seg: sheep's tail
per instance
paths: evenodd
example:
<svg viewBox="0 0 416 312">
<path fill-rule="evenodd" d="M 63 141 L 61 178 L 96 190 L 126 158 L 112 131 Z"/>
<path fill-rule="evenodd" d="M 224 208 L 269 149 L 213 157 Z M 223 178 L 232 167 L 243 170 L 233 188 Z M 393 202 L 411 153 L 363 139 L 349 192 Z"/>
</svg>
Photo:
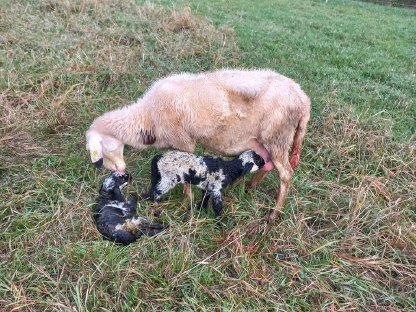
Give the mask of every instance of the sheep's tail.
<svg viewBox="0 0 416 312">
<path fill-rule="evenodd" d="M 295 131 L 291 152 L 290 161 L 289 161 L 291 166 L 293 170 L 295 170 L 299 163 L 300 155 L 300 153 L 305 134 L 306 134 L 307 125 L 309 118 L 309 108 L 308 106 L 308 111 L 303 115 L 302 116 Z"/>
</svg>

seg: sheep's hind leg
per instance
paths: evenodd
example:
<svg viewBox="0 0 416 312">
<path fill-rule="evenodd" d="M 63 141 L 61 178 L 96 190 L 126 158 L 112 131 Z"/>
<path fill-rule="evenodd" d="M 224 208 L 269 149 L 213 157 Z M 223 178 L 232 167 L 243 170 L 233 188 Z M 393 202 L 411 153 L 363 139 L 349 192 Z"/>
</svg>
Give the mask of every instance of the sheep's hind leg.
<svg viewBox="0 0 416 312">
<path fill-rule="evenodd" d="M 276 204 L 274 210 L 270 214 L 268 218 L 268 222 L 271 223 L 277 216 L 282 210 L 288 194 L 290 183 L 294 172 L 288 159 L 288 149 L 275 147 L 272 153 L 272 158 L 274 165 L 278 171 L 280 179 L 280 187 L 279 192 L 276 198 Z"/>
</svg>

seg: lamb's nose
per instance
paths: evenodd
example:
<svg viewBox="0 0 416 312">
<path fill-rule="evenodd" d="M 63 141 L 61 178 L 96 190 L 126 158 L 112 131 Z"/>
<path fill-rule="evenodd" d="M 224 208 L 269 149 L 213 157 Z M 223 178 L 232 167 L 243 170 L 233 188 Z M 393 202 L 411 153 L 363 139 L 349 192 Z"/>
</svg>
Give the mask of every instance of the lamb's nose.
<svg viewBox="0 0 416 312">
<path fill-rule="evenodd" d="M 98 169 L 102 168 L 103 164 L 103 158 L 102 158 L 97 161 L 93 163 L 96 167 L 96 168 L 100 168 Z"/>
</svg>

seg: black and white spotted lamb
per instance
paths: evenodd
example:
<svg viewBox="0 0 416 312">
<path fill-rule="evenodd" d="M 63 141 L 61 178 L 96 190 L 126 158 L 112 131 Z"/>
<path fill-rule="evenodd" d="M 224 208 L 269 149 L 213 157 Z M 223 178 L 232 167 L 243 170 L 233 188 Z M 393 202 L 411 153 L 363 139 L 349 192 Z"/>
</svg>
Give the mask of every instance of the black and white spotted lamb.
<svg viewBox="0 0 416 312">
<path fill-rule="evenodd" d="M 162 224 L 152 222 L 146 218 L 136 215 L 137 197 L 130 200 L 126 201 L 124 196 L 122 190 L 131 180 L 130 174 L 122 174 L 114 172 L 106 178 L 102 184 L 99 193 L 98 202 L 94 212 L 94 218 L 96 222 L 97 228 L 104 238 L 119 244 L 127 245 L 135 241 L 142 235 L 152 236 L 162 231 L 166 227 Z"/>
<path fill-rule="evenodd" d="M 264 166 L 265 163 L 262 157 L 250 150 L 244 152 L 237 157 L 228 161 L 217 157 L 207 156 L 197 156 L 190 153 L 178 151 L 170 151 L 162 155 L 157 155 L 152 159 L 151 168 L 151 190 L 145 197 L 154 201 L 160 201 L 160 197 L 179 184 L 189 183 L 203 190 L 203 198 L 200 204 L 205 209 L 211 196 L 213 209 L 217 218 L 221 216 L 223 206 L 222 195 L 222 190 L 239 178 Z"/>
</svg>

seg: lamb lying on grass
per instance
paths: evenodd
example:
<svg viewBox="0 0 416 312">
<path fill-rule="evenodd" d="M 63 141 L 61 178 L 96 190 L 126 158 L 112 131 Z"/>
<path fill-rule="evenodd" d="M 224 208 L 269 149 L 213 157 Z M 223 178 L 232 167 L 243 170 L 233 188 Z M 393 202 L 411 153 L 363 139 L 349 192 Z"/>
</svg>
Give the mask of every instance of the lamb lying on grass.
<svg viewBox="0 0 416 312">
<path fill-rule="evenodd" d="M 210 197 L 212 197 L 212 204 L 216 217 L 220 218 L 223 206 L 222 195 L 221 191 L 226 187 L 241 177 L 248 173 L 256 171 L 264 166 L 265 162 L 262 157 L 257 154 L 253 151 L 245 151 L 233 160 L 227 161 L 217 157 L 207 156 L 197 156 L 190 153 L 178 151 L 170 151 L 162 155 L 158 155 L 153 158 L 151 165 L 151 190 L 144 198 L 159 202 L 161 197 L 178 184 L 188 183 L 197 187 L 203 190 L 203 199 L 200 205 L 206 209 Z"/>
<path fill-rule="evenodd" d="M 135 241 L 142 235 L 152 236 L 162 231 L 166 227 L 162 224 L 158 223 L 153 223 L 149 220 L 136 214 L 137 198 L 126 201 L 122 193 L 122 189 L 130 182 L 131 178 L 129 174 L 121 174 L 114 172 L 104 180 L 99 192 L 98 203 L 94 212 L 94 217 L 98 230 L 102 235 L 106 239 L 120 244 L 127 245 Z"/>
</svg>

